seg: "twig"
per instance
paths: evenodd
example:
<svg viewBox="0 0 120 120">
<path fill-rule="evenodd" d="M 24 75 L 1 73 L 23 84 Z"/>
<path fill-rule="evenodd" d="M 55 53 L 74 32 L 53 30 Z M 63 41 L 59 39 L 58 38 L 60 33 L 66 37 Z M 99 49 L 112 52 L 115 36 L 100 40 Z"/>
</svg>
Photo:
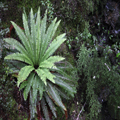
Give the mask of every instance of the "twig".
<svg viewBox="0 0 120 120">
<path fill-rule="evenodd" d="M 110 69 L 106 63 L 105 64 L 109 71 L 110 71 Z"/>
<path fill-rule="evenodd" d="M 82 107 L 82 108 L 79 113 L 76 119 L 77 120 L 79 120 L 79 117 L 83 110 L 85 106 L 86 102 L 85 102 L 83 106 Z"/>
</svg>

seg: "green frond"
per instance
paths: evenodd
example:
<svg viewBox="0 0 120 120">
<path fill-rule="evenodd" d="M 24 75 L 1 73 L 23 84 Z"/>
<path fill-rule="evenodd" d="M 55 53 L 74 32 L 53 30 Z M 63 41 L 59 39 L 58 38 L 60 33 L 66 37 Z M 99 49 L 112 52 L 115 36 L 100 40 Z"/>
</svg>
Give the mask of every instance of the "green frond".
<svg viewBox="0 0 120 120">
<path fill-rule="evenodd" d="M 30 60 L 26 55 L 16 52 L 18 53 L 14 53 L 6 56 L 4 59 L 8 59 L 21 61 L 26 63 L 29 64 L 33 65 L 32 60 L 31 62 L 31 58 Z"/>
<path fill-rule="evenodd" d="M 60 19 L 55 25 L 51 35 L 50 37 L 52 38 L 50 39 L 51 41 L 56 32 L 59 25 L 61 21 Z M 57 19 L 56 17 L 55 19 Z M 48 30 L 48 32 L 49 32 L 49 31 Z"/>
<path fill-rule="evenodd" d="M 47 59 L 49 62 L 53 62 L 53 63 L 61 61 L 65 59 L 64 57 L 58 56 L 51 56 Z"/>
<path fill-rule="evenodd" d="M 31 41 L 30 42 L 33 48 L 33 58 L 35 63 L 33 64 L 36 64 L 36 31 L 37 33 L 35 26 L 35 19 L 33 13 L 33 9 L 31 7 L 30 18 L 30 23 L 31 37 Z"/>
<path fill-rule="evenodd" d="M 44 73 L 46 73 L 46 75 L 47 79 L 53 83 L 55 83 L 55 79 L 54 81 L 55 76 L 52 74 L 51 73 L 48 69 L 43 69 Z"/>
<path fill-rule="evenodd" d="M 43 93 L 45 89 L 45 85 L 43 81 L 39 78 L 38 82 L 39 86 L 38 87 L 40 99 L 41 100 L 43 96 Z"/>
<path fill-rule="evenodd" d="M 26 55 L 28 55 L 27 51 L 26 50 L 22 44 L 15 39 L 11 38 L 6 38 L 3 40 L 12 46 L 12 48 L 15 48 L 20 52 Z"/>
<path fill-rule="evenodd" d="M 48 62 L 50 61 L 44 60 L 46 61 L 41 62 L 39 66 L 41 68 L 50 68 L 55 67 L 54 63 Z"/>
<path fill-rule="evenodd" d="M 50 40 L 51 42 L 54 35 L 59 24 L 56 24 L 56 22 L 57 18 L 55 18 L 48 28 L 46 34 L 45 33 L 45 38 L 46 42 L 44 43 L 43 52 L 44 54 L 47 48 L 48 46 L 49 48 Z M 59 22 L 60 24 L 60 21 Z"/>
<path fill-rule="evenodd" d="M 67 96 L 64 90 L 62 91 L 60 88 L 56 87 L 54 88 L 57 90 L 59 94 L 62 98 L 69 99 L 68 94 Z"/>
<path fill-rule="evenodd" d="M 69 75 L 62 69 L 57 66 L 57 69 L 55 69 L 57 73 L 55 73 L 56 77 L 58 77 L 62 79 L 67 82 L 75 82 L 71 75 Z M 52 70 L 52 69 L 51 68 L 51 70 Z M 54 69 L 53 68 L 53 70 L 54 70 Z"/>
<path fill-rule="evenodd" d="M 22 82 L 19 88 L 19 91 L 27 86 L 28 82 L 28 80 L 26 80 Z"/>
<path fill-rule="evenodd" d="M 32 99 L 33 99 L 32 88 L 29 93 L 29 103 L 30 115 L 30 119 L 36 118 L 35 117 L 36 110 L 37 98 L 34 102 Z"/>
<path fill-rule="evenodd" d="M 12 60 L 12 62 L 11 60 L 9 65 L 8 63 L 9 68 L 14 72 L 11 73 L 19 73 L 19 70 L 27 64 L 20 61 L 16 61 Z"/>
<path fill-rule="evenodd" d="M 46 80 L 46 73 L 42 70 L 44 69 L 41 69 L 37 68 L 39 69 L 35 70 L 40 78 L 44 83 L 46 85 L 47 85 Z"/>
<path fill-rule="evenodd" d="M 67 76 L 64 76 L 58 73 L 53 73 L 56 77 L 57 78 L 61 79 L 67 82 L 73 82 L 73 80 L 71 80 L 68 76 L 67 78 L 68 75 L 66 73 Z"/>
<path fill-rule="evenodd" d="M 23 15 L 23 24 L 25 32 L 25 34 L 29 41 L 30 43 L 30 38 L 31 40 L 30 36 L 31 38 L 30 33 L 30 32 L 28 24 L 28 22 L 27 17 L 25 12 Z"/>
<path fill-rule="evenodd" d="M 50 120 L 48 111 L 46 103 L 44 97 L 43 97 L 41 101 L 41 105 L 43 112 L 44 115 L 46 120 Z"/>
<path fill-rule="evenodd" d="M 47 15 L 47 9 L 44 16 L 44 17 L 41 22 L 40 31 L 41 29 L 41 37 L 40 50 L 40 58 L 39 58 L 41 62 L 41 59 L 44 53 L 43 48 L 44 50 L 44 45 L 46 41 L 45 38 L 46 29 Z"/>
<path fill-rule="evenodd" d="M 40 15 L 40 8 L 39 8 L 37 13 L 36 24 L 36 62 L 39 63 L 39 58 L 40 60 L 39 56 L 40 58 L 40 54 L 41 42 L 41 31 L 40 26 L 41 22 Z"/>
<path fill-rule="evenodd" d="M 60 70 L 65 70 L 69 69 L 70 70 L 71 69 L 72 71 L 74 67 L 67 61 L 62 61 L 58 62 L 54 65 L 58 66 L 58 68 L 62 69 Z"/>
<path fill-rule="evenodd" d="M 47 89 L 48 89 L 47 93 L 48 91 L 48 96 L 49 94 L 51 98 L 52 96 L 52 99 L 55 103 L 57 105 L 66 111 L 66 109 L 62 102 L 62 101 L 57 91 L 54 87 L 54 86 L 49 83 L 48 84 Z"/>
<path fill-rule="evenodd" d="M 46 85 L 47 85 L 46 80 L 46 78 L 52 82 L 55 83 L 54 77 L 55 77 L 53 74 L 52 75 L 48 69 L 42 69 L 38 68 L 36 71 L 38 75 L 44 83 Z"/>
<path fill-rule="evenodd" d="M 15 29 L 17 34 L 22 42 L 27 51 L 29 51 L 31 54 L 31 49 L 28 38 L 26 37 L 23 31 L 20 27 L 17 26 L 17 24 L 11 21 L 11 22 Z"/>
<path fill-rule="evenodd" d="M 27 80 L 27 84 L 28 83 L 24 89 L 23 96 L 24 96 L 24 100 L 27 100 L 27 98 L 32 86 L 33 81 L 34 83 L 34 78 L 35 74 L 33 73 L 31 73 Z"/>
<path fill-rule="evenodd" d="M 34 78 L 34 82 L 32 84 L 33 97 L 33 102 L 35 100 L 38 92 L 39 83 L 38 80 L 39 82 L 39 77 L 36 75 Z"/>
<path fill-rule="evenodd" d="M 55 78 L 55 83 L 66 90 L 72 97 L 74 97 L 74 93 L 77 91 L 73 91 L 75 90 L 70 86 L 71 85 L 58 78 Z"/>
<path fill-rule="evenodd" d="M 64 60 L 65 58 L 58 56 L 51 56 L 46 60 L 44 60 L 44 61 L 40 63 L 40 67 L 47 68 L 52 68 L 54 65 L 55 67 L 54 63 L 60 61 Z"/>
<path fill-rule="evenodd" d="M 33 56 L 33 47 L 31 43 L 32 39 L 31 40 L 30 28 L 29 30 L 30 26 L 28 25 L 28 21 L 27 16 L 25 11 L 24 10 L 23 18 L 23 22 L 25 33 L 26 36 L 29 43 L 29 45 L 31 49 L 31 51 L 29 51 L 29 55 L 30 55 L 32 59 Z"/>
<path fill-rule="evenodd" d="M 55 38 L 50 45 L 50 46 L 46 51 L 42 59 L 42 61 L 43 61 L 53 54 L 58 48 L 58 47 L 67 39 L 63 37 L 65 37 L 65 33 L 63 34 L 62 34 Z"/>
<path fill-rule="evenodd" d="M 56 109 L 53 102 L 46 92 L 45 91 L 44 96 L 45 98 L 47 103 L 48 103 L 50 109 L 55 117 L 56 118 L 57 118 L 56 111 Z"/>
<path fill-rule="evenodd" d="M 19 86 L 20 83 L 27 79 L 27 78 L 31 72 L 32 70 L 33 72 L 34 68 L 33 66 L 26 66 L 22 68 L 19 73 L 18 76 L 17 86 Z"/>
</svg>

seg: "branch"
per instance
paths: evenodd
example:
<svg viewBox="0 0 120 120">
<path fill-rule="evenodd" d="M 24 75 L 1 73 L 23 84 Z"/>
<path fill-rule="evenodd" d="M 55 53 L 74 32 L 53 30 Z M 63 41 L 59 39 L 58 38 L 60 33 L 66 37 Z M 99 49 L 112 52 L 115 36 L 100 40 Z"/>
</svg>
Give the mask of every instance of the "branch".
<svg viewBox="0 0 120 120">
<path fill-rule="evenodd" d="M 82 107 L 82 108 L 79 113 L 76 119 L 77 120 L 79 120 L 79 117 L 83 110 L 85 106 L 86 102 L 85 102 L 83 106 Z"/>
</svg>

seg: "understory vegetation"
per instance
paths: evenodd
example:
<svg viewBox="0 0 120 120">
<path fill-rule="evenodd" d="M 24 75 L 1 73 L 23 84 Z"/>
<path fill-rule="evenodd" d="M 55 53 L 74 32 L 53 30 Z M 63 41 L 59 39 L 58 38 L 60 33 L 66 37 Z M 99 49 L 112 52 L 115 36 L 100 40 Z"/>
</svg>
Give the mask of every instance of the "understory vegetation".
<svg viewBox="0 0 120 120">
<path fill-rule="evenodd" d="M 120 35 L 120 4 L 119 0 L 76 0 L 40 0 L 42 1 L 20 0 L 13 1 L 7 0 L 1 0 L 0 5 L 0 68 L 1 66 L 0 73 L 0 120 L 28 120 L 26 119 L 35 120 L 62 120 L 114 120 L 120 120 L 120 103 L 119 105 L 120 97 L 120 41 L 119 43 Z"/>
</svg>

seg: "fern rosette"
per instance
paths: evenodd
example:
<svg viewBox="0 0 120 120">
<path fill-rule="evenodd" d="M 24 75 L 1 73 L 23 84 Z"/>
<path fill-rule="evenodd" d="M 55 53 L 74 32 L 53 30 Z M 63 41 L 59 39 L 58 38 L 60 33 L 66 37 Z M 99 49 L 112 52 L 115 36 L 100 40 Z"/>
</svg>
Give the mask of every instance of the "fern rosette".
<svg viewBox="0 0 120 120">
<path fill-rule="evenodd" d="M 60 21 L 56 22 L 57 18 L 54 19 L 51 24 L 47 28 L 47 10 L 42 20 L 40 17 L 40 8 L 39 8 L 37 13 L 37 17 L 35 19 L 32 8 L 30 14 L 30 24 L 28 23 L 28 19 L 26 14 L 24 11 L 23 15 L 23 19 L 24 31 L 17 26 L 14 22 L 11 22 L 15 29 L 17 34 L 22 42 L 19 42 L 16 40 L 12 38 L 5 38 L 4 40 L 10 45 L 15 47 L 17 51 L 17 52 L 14 53 L 6 56 L 5 59 L 9 59 L 19 61 L 25 64 L 20 70 L 17 77 L 18 81 L 17 82 L 17 86 L 21 88 L 19 90 L 24 89 L 23 95 L 25 100 L 27 99 L 29 93 L 30 93 L 31 103 L 35 105 L 37 101 L 36 100 L 36 98 L 40 97 L 37 100 L 41 100 L 41 106 L 44 112 L 43 112 L 47 120 L 48 119 L 49 120 L 48 113 L 48 111 L 46 107 L 46 103 L 47 103 L 51 110 L 54 116 L 56 117 L 56 110 L 54 104 L 54 103 L 60 107 L 64 110 L 66 110 L 65 106 L 63 104 L 60 96 L 68 97 L 63 93 L 63 89 L 67 91 L 68 94 L 73 96 L 75 92 L 74 88 L 75 87 L 71 85 L 75 82 L 73 80 L 71 83 L 71 77 L 64 72 L 65 67 L 66 69 L 65 64 L 62 70 L 60 66 L 61 62 L 59 61 L 63 61 L 65 58 L 58 56 L 52 56 L 53 54 L 58 48 L 66 39 L 65 37 L 65 33 L 58 36 L 54 39 L 53 38 L 57 29 L 57 28 L 60 23 Z M 51 72 L 54 71 L 53 73 Z"/>
</svg>

